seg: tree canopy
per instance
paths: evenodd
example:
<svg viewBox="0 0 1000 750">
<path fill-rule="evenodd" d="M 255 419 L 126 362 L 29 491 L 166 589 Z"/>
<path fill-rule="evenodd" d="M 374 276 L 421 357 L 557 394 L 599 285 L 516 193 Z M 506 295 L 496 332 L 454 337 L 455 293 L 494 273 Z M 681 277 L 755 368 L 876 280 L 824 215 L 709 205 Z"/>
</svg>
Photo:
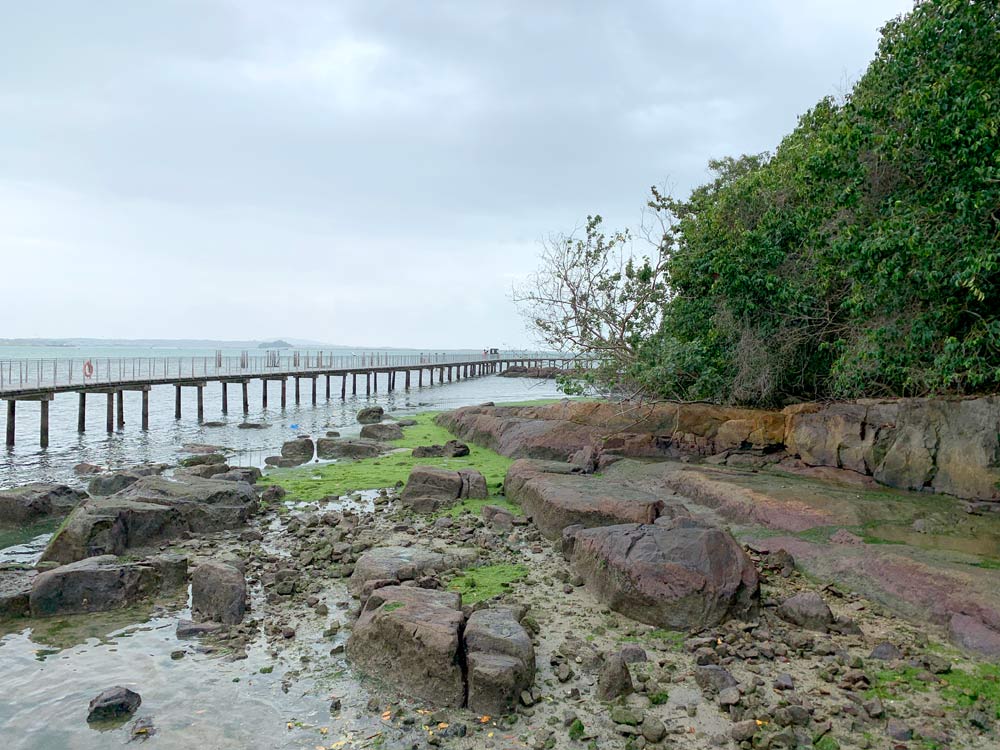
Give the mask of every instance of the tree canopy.
<svg viewBox="0 0 1000 750">
<path fill-rule="evenodd" d="M 877 56 L 844 99 L 823 98 L 771 154 L 747 155 L 710 162 L 714 179 L 680 200 L 654 189 L 650 205 L 665 227 L 654 257 L 665 258 L 666 281 L 659 327 L 640 342 L 631 361 L 620 362 L 627 378 L 651 394 L 671 398 L 772 405 L 802 399 L 995 391 L 1000 383 L 1000 5 L 994 0 L 925 0 L 883 28 Z"/>
</svg>

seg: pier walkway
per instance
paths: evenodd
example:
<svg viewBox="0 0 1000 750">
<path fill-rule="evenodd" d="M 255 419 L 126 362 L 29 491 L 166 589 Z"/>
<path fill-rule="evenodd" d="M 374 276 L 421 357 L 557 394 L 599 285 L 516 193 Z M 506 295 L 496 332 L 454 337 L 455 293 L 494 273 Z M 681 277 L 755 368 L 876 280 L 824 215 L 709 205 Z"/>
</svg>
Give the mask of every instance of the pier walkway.
<svg viewBox="0 0 1000 750">
<path fill-rule="evenodd" d="M 410 390 L 415 373 L 417 387 L 434 384 L 436 374 L 439 383 L 498 373 L 512 366 L 541 367 L 568 367 L 573 361 L 548 355 L 512 352 L 485 354 L 400 354 L 381 352 L 344 355 L 327 352 L 295 352 L 284 355 L 274 351 L 257 355 L 185 357 L 142 358 L 46 359 L 9 360 L 0 362 L 0 400 L 7 401 L 6 446 L 13 446 L 18 402 L 39 402 L 40 414 L 40 446 L 46 448 L 49 441 L 49 403 L 58 393 L 78 393 L 78 432 L 85 432 L 87 394 L 105 394 L 108 433 L 124 426 L 124 390 L 142 392 L 141 429 L 149 428 L 149 393 L 154 385 L 172 385 L 175 389 L 175 419 L 181 419 L 181 388 L 197 389 L 197 419 L 204 420 L 204 388 L 209 381 L 222 383 L 222 413 L 228 413 L 228 385 L 241 386 L 243 414 L 249 412 L 248 385 L 251 380 L 262 380 L 262 405 L 267 408 L 269 383 L 276 381 L 280 384 L 280 404 L 286 407 L 288 379 L 293 379 L 295 404 L 301 403 L 301 381 L 307 380 L 312 403 L 317 404 L 319 380 L 325 379 L 325 398 L 330 399 L 335 387 L 341 400 L 358 393 L 360 378 L 366 395 L 378 392 L 378 375 L 384 374 L 387 391 L 395 391 L 397 375 L 404 374 L 403 388 Z"/>
</svg>

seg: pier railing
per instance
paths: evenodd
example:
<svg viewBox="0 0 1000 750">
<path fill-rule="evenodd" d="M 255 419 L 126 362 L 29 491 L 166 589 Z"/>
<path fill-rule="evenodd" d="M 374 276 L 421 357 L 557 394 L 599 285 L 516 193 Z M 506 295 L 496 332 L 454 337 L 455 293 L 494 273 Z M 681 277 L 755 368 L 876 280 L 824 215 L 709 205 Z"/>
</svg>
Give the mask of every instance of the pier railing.
<svg viewBox="0 0 1000 750">
<path fill-rule="evenodd" d="M 42 389 L 179 381 L 201 378 L 258 377 L 320 373 L 339 370 L 356 370 L 381 367 L 429 366 L 521 358 L 549 358 L 553 355 L 522 352 L 484 353 L 435 353 L 403 354 L 388 352 L 343 353 L 294 351 L 290 353 L 268 352 L 257 354 L 193 356 L 189 357 L 68 358 L 0 360 L 0 394 L 32 388 Z"/>
</svg>

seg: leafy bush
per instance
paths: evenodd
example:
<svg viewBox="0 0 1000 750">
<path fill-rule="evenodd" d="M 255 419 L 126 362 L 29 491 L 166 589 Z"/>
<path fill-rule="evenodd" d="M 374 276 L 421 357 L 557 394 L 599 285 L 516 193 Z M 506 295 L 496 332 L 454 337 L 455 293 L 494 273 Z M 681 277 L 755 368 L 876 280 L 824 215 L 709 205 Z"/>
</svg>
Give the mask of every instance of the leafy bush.
<svg viewBox="0 0 1000 750">
<path fill-rule="evenodd" d="M 712 161 L 715 179 L 681 201 L 654 191 L 650 204 L 667 227 L 669 293 L 659 331 L 645 340 L 628 376 L 648 392 L 665 397 L 774 405 L 796 398 L 892 396 L 993 391 L 1000 381 L 1000 4 L 978 0 L 925 0 L 884 27 L 877 57 L 842 103 L 826 98 L 804 115 L 774 153 Z"/>
</svg>

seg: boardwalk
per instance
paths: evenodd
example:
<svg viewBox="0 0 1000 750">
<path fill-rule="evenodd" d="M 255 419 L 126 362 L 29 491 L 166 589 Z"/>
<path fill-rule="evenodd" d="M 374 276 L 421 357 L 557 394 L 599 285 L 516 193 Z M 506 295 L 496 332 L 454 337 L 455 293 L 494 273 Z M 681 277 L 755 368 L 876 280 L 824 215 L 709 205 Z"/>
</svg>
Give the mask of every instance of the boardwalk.
<svg viewBox="0 0 1000 750">
<path fill-rule="evenodd" d="M 114 358 L 11 360 L 0 362 L 0 399 L 7 401 L 6 446 L 13 446 L 18 402 L 38 402 L 40 410 L 40 445 L 47 448 L 49 437 L 48 403 L 59 393 L 77 393 L 79 401 L 78 432 L 85 431 L 87 394 L 105 394 L 108 432 L 124 426 L 123 391 L 142 392 L 141 429 L 149 428 L 149 394 L 153 385 L 172 385 L 175 389 L 175 418 L 181 419 L 181 390 L 186 387 L 197 389 L 197 419 L 204 420 L 204 388 L 209 381 L 222 383 L 222 411 L 228 413 L 228 385 L 239 385 L 242 393 L 242 411 L 249 412 L 248 385 L 251 380 L 262 380 L 262 406 L 267 407 L 270 382 L 279 382 L 281 407 L 287 406 L 288 381 L 293 379 L 295 404 L 301 403 L 301 382 L 306 379 L 312 403 L 317 404 L 319 382 L 325 379 L 325 397 L 330 400 L 334 386 L 342 399 L 359 393 L 359 379 L 366 395 L 378 391 L 378 374 L 384 374 L 388 392 L 396 389 L 397 375 L 404 374 L 403 388 L 410 390 L 416 373 L 416 387 L 423 387 L 426 374 L 428 385 L 456 380 L 498 373 L 511 366 L 566 366 L 570 362 L 547 355 L 515 353 L 469 354 L 397 354 L 386 352 L 340 355 L 324 352 L 297 352 L 287 355 L 271 352 L 259 355 L 164 358 Z"/>
</svg>

